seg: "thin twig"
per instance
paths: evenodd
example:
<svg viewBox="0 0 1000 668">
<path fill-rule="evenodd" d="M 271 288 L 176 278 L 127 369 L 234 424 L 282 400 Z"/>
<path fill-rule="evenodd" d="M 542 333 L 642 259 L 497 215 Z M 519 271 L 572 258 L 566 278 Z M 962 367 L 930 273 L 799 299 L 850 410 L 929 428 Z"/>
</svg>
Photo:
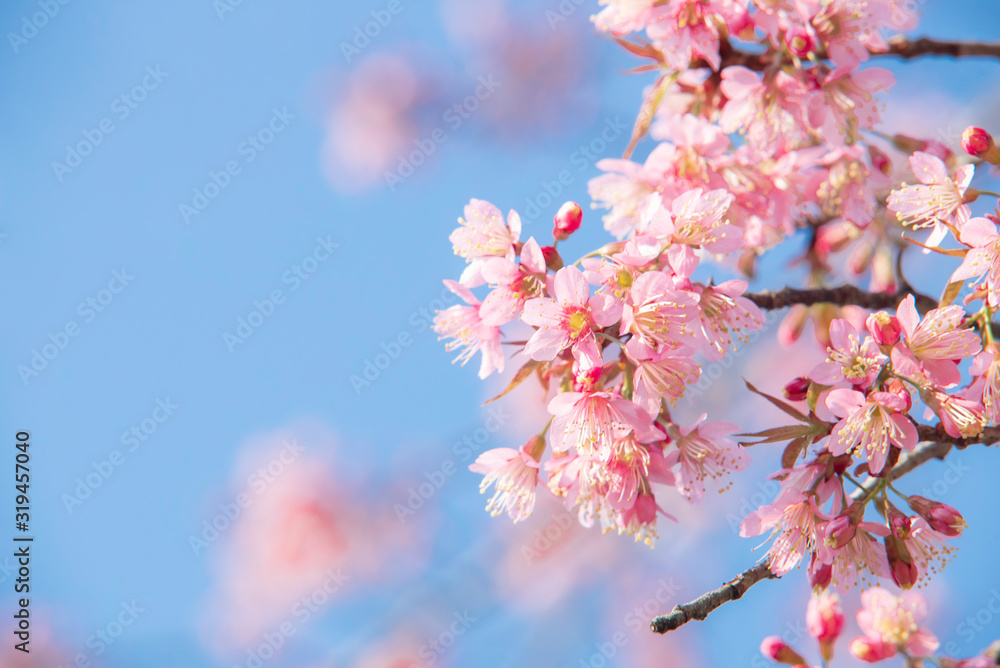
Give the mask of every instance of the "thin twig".
<svg viewBox="0 0 1000 668">
<path fill-rule="evenodd" d="M 770 570 L 768 561 L 764 561 L 738 575 L 718 589 L 709 592 L 689 603 L 675 606 L 669 614 L 659 616 L 653 619 L 650 626 L 654 632 L 662 634 L 675 629 L 692 620 L 703 620 L 714 610 L 727 602 L 741 598 L 751 586 L 764 580 L 778 578 Z M 894 481 L 932 459 L 943 459 L 954 447 L 963 448 L 976 443 L 990 445 L 1000 442 L 1000 427 L 992 427 L 984 430 L 979 436 L 966 439 L 951 437 L 938 431 L 936 427 L 919 424 L 918 433 L 921 441 L 934 439 L 927 444 L 903 455 L 890 472 L 888 476 L 889 481 Z M 852 498 L 859 498 L 870 491 L 882 479 L 872 478 L 852 494 Z"/>
</svg>

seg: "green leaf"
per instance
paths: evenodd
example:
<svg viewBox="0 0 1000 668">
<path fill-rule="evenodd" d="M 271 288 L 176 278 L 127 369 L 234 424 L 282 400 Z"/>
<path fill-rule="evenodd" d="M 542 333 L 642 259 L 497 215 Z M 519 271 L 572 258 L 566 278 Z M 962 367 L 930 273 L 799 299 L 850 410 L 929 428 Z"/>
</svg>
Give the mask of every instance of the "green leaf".
<svg viewBox="0 0 1000 668">
<path fill-rule="evenodd" d="M 485 402 L 483 406 L 499 399 L 507 394 L 515 388 L 529 376 L 541 363 L 540 361 L 532 360 L 525 364 L 519 369 L 506 388 L 500 394 Z"/>
<path fill-rule="evenodd" d="M 745 380 L 747 387 L 753 392 L 765 398 L 787 414 L 804 423 L 810 423 L 809 418 L 789 404 L 781 400 L 760 391 L 749 382 Z"/>
</svg>

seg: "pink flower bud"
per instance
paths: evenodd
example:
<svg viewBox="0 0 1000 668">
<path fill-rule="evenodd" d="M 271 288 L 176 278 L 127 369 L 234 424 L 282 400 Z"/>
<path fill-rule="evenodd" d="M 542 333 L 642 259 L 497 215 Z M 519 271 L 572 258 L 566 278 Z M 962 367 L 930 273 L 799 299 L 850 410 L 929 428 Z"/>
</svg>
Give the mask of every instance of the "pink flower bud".
<svg viewBox="0 0 1000 668">
<path fill-rule="evenodd" d="M 576 202 L 567 202 L 560 207 L 554 218 L 554 222 L 553 237 L 558 240 L 563 240 L 567 238 L 581 226 L 583 212 L 581 208 Z"/>
<path fill-rule="evenodd" d="M 855 639 L 850 643 L 849 650 L 858 659 L 866 662 L 873 663 L 895 656 L 896 648 L 893 644 L 863 636 Z"/>
<path fill-rule="evenodd" d="M 564 265 L 561 257 L 557 250 L 552 246 L 544 246 L 540 248 L 547 268 L 554 271 L 561 269 Z"/>
<path fill-rule="evenodd" d="M 919 570 L 913 562 L 912 557 L 904 541 L 891 534 L 884 538 L 885 547 L 892 578 L 896 585 L 905 590 L 912 588 L 919 576 Z"/>
<path fill-rule="evenodd" d="M 995 165 L 1000 164 L 1000 151 L 995 144 L 993 137 L 984 129 L 972 126 L 968 126 L 964 131 L 962 137 L 962 148 L 969 154 L 983 159 Z"/>
<path fill-rule="evenodd" d="M 785 398 L 790 401 L 803 401 L 807 399 L 809 389 L 811 382 L 808 378 L 803 376 L 794 379 L 785 385 L 783 392 Z"/>
<path fill-rule="evenodd" d="M 761 653 L 766 657 L 776 662 L 791 665 L 807 664 L 805 659 L 789 646 L 778 636 L 769 636 L 762 641 L 760 649 Z"/>
<path fill-rule="evenodd" d="M 909 507 L 926 520 L 933 530 L 950 537 L 954 537 L 960 535 L 967 525 L 962 515 L 953 507 L 915 495 L 909 497 Z"/>
<path fill-rule="evenodd" d="M 786 45 L 791 53 L 800 58 L 804 58 L 808 57 L 815 47 L 815 43 L 811 35 L 803 27 L 795 27 L 787 32 L 785 38 Z"/>
<path fill-rule="evenodd" d="M 890 175 L 892 171 L 892 163 L 889 157 L 884 152 L 873 146 L 869 146 L 868 148 L 872 166 L 886 176 Z"/>
<path fill-rule="evenodd" d="M 826 589 L 832 581 L 832 564 L 823 563 L 816 558 L 815 552 L 812 557 L 808 571 L 810 585 L 815 589 Z"/>
<path fill-rule="evenodd" d="M 822 655 L 827 663 L 832 659 L 834 643 L 841 633 L 843 629 L 845 619 L 844 614 L 839 604 L 839 598 L 835 593 L 824 591 L 818 594 L 814 593 L 809 602 L 806 613 L 806 624 L 810 634 L 819 641 Z"/>
<path fill-rule="evenodd" d="M 884 311 L 879 311 L 868 316 L 866 323 L 866 327 L 876 343 L 881 346 L 893 346 L 899 341 L 902 328 L 900 323 L 896 317 Z"/>
<path fill-rule="evenodd" d="M 850 516 L 845 515 L 841 515 L 826 523 L 824 531 L 824 545 L 830 548 L 837 550 L 841 549 L 849 543 L 854 537 L 856 533 L 857 527 Z"/>
<path fill-rule="evenodd" d="M 857 228 L 846 222 L 840 223 L 829 223 L 818 228 L 816 233 L 815 250 L 824 260 L 831 252 L 838 252 L 848 246 L 857 237 Z"/>
<path fill-rule="evenodd" d="M 886 503 L 886 517 L 889 528 L 893 536 L 905 541 L 911 537 L 911 518 L 902 512 L 891 503 Z"/>
</svg>

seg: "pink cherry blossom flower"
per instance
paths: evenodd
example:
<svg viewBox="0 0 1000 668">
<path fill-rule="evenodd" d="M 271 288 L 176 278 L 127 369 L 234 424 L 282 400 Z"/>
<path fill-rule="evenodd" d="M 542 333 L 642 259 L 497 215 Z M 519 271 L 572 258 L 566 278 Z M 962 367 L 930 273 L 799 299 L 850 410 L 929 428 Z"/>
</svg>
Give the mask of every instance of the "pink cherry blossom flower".
<svg viewBox="0 0 1000 668">
<path fill-rule="evenodd" d="M 949 279 L 953 282 L 986 275 L 985 283 L 988 295 L 988 302 L 991 307 L 996 307 L 1000 302 L 1000 234 L 995 223 L 987 218 L 977 217 L 969 220 L 960 230 L 960 242 L 971 247 L 962 263 Z"/>
<path fill-rule="evenodd" d="M 657 504 L 653 495 L 644 491 L 637 494 L 633 503 L 617 513 L 615 519 L 618 532 L 634 537 L 636 542 L 643 542 L 652 547 L 654 542 L 657 538 L 656 526 L 658 513 L 674 521 L 676 519 L 665 512 Z"/>
<path fill-rule="evenodd" d="M 940 643 L 929 630 L 918 626 L 926 614 L 926 603 L 922 595 L 912 591 L 895 596 L 883 588 L 877 587 L 866 591 L 861 594 L 862 609 L 857 612 L 857 621 L 864 635 L 872 641 L 884 643 L 913 657 L 927 657 L 933 655 Z"/>
<path fill-rule="evenodd" d="M 819 384 L 832 385 L 846 380 L 857 386 L 867 387 L 872 384 L 888 358 L 881 352 L 875 342 L 867 335 L 862 341 L 856 329 L 847 320 L 837 319 L 830 324 L 830 333 L 831 345 L 828 349 L 828 358 L 813 369 L 808 377 Z"/>
<path fill-rule="evenodd" d="M 531 516 L 535 501 L 536 489 L 538 482 L 539 462 L 528 449 L 528 444 L 517 450 L 509 448 L 495 448 L 482 453 L 468 468 L 472 471 L 486 475 L 480 485 L 480 492 L 484 494 L 491 485 L 495 485 L 495 493 L 486 506 L 493 517 L 505 512 L 516 522 L 526 519 Z"/>
<path fill-rule="evenodd" d="M 945 164 L 937 157 L 918 151 L 908 159 L 913 171 L 922 185 L 906 185 L 890 194 L 887 200 L 887 207 L 895 212 L 901 223 L 918 228 L 933 226 L 933 231 L 925 244 L 935 246 L 943 240 L 949 225 L 960 230 L 969 219 L 970 210 L 965 201 L 965 194 L 974 173 L 974 165 L 966 165 L 959 168 L 953 177 L 949 177 Z"/>
<path fill-rule="evenodd" d="M 742 247 L 742 232 L 738 227 L 728 224 L 724 217 L 733 200 L 733 195 L 721 188 L 704 193 L 700 187 L 680 194 L 672 201 L 668 215 L 658 194 L 651 195 L 646 205 L 651 212 L 649 226 L 643 231 L 654 235 L 663 242 L 704 248 L 714 253 L 729 253 Z"/>
<path fill-rule="evenodd" d="M 651 23 L 666 18 L 668 10 L 655 0 L 607 0 L 601 3 L 604 7 L 600 13 L 593 18 L 596 27 L 600 30 L 610 32 L 617 36 L 622 36 L 632 32 L 639 32 L 643 30 Z"/>
<path fill-rule="evenodd" d="M 666 166 L 671 164 L 671 156 L 664 154 L 664 149 L 658 147 L 652 151 L 643 165 L 627 160 L 606 158 L 596 162 L 596 167 L 606 173 L 591 179 L 588 184 L 588 191 L 595 207 L 610 209 L 603 219 L 605 229 L 620 239 L 626 236 L 639 222 L 640 212 L 648 196 L 655 192 L 662 181 Z"/>
<path fill-rule="evenodd" d="M 706 345 L 702 348 L 709 360 L 721 360 L 734 346 L 733 336 L 745 345 L 750 337 L 744 332 L 761 330 L 765 322 L 765 317 L 758 307 L 748 299 L 742 296 L 748 286 L 748 282 L 737 280 L 729 280 L 713 286 L 707 286 L 695 289 L 700 292 L 699 307 L 702 329 Z"/>
<path fill-rule="evenodd" d="M 815 550 L 818 523 L 821 519 L 814 500 L 795 487 L 785 487 L 773 503 L 762 507 L 746 516 L 741 524 L 740 535 L 744 537 L 760 535 L 767 531 L 771 532 L 772 544 L 767 553 L 771 571 L 780 576 L 788 572 L 802 560 L 803 556 Z"/>
<path fill-rule="evenodd" d="M 845 620 L 839 597 L 834 593 L 828 590 L 824 590 L 818 593 L 814 592 L 810 599 L 805 616 L 807 629 L 811 635 L 822 643 L 829 643 L 837 639 L 842 632 Z"/>
<path fill-rule="evenodd" d="M 835 415 L 842 418 L 832 430 L 829 447 L 832 454 L 839 455 L 849 452 L 860 452 L 868 461 L 870 470 L 874 475 L 882 471 L 891 444 L 906 450 L 912 450 L 919 440 L 915 425 L 900 411 L 905 409 L 905 403 L 898 395 L 887 392 L 873 392 L 867 397 L 859 391 L 835 387 L 827 396 L 826 405 Z"/>
<path fill-rule="evenodd" d="M 970 374 L 983 380 L 981 402 L 985 409 L 987 418 L 992 422 L 996 422 L 1000 413 L 1000 358 L 997 354 L 997 344 L 990 344 L 974 358 Z"/>
<path fill-rule="evenodd" d="M 805 101 L 803 85 L 790 75 L 779 71 L 766 81 L 762 75 L 742 66 L 729 66 L 722 71 L 721 91 L 728 98 L 718 124 L 727 133 L 739 132 L 755 151 L 768 155 L 774 154 L 782 143 L 793 145 L 809 134 L 805 123 L 801 104 Z"/>
<path fill-rule="evenodd" d="M 451 351 L 460 348 L 464 348 L 455 361 L 461 360 L 463 367 L 476 352 L 482 353 L 479 377 L 485 378 L 495 371 L 503 372 L 505 360 L 500 341 L 500 328 L 483 322 L 480 316 L 481 303 L 468 289 L 455 281 L 444 280 L 446 287 L 465 301 L 467 306 L 454 305 L 435 315 L 433 330 L 443 338 L 455 339 L 446 344 L 446 350 Z"/>
<path fill-rule="evenodd" d="M 626 352 L 636 365 L 633 377 L 634 386 L 632 400 L 652 414 L 658 414 L 662 400 L 666 399 L 673 405 L 684 393 L 687 385 L 695 383 L 700 376 L 701 367 L 683 352 L 673 351 L 665 351 L 658 353 L 635 338 L 626 343 Z"/>
<path fill-rule="evenodd" d="M 623 304 L 637 276 L 641 273 L 641 269 L 648 266 L 660 257 L 662 246 L 653 236 L 640 236 L 628 240 L 621 251 L 613 254 L 609 257 L 585 258 L 581 263 L 584 268 L 584 274 L 590 284 L 600 286 L 598 291 L 611 295 L 618 302 Z"/>
<path fill-rule="evenodd" d="M 674 0 L 668 3 L 659 3 L 666 11 L 666 15 L 657 16 L 657 20 L 648 24 L 646 30 L 651 39 L 659 43 L 671 68 L 681 71 L 688 69 L 694 57 L 703 57 L 714 70 L 718 70 L 720 63 L 719 47 L 720 27 L 738 23 L 745 15 L 746 10 L 738 3 L 727 0 Z"/>
<path fill-rule="evenodd" d="M 631 303 L 625 306 L 621 319 L 621 335 L 629 332 L 637 336 L 647 345 L 657 351 L 672 350 L 697 345 L 699 332 L 697 303 L 692 293 L 674 289 L 670 277 L 660 271 L 651 271 L 643 274 L 635 281 L 630 292 Z"/>
<path fill-rule="evenodd" d="M 682 495 L 695 502 L 699 502 L 704 498 L 706 478 L 715 480 L 727 476 L 730 472 L 742 470 L 748 466 L 750 459 L 743 448 L 726 436 L 739 430 L 734 424 L 723 422 L 705 422 L 707 415 L 703 414 L 696 422 L 688 427 L 673 427 L 670 434 L 676 447 L 676 464 L 674 468 L 677 478 L 677 489 Z"/>
<path fill-rule="evenodd" d="M 945 387 L 952 386 L 961 380 L 955 360 L 973 356 L 982 349 L 981 339 L 975 331 L 958 328 L 965 314 L 961 306 L 954 305 L 929 311 L 921 321 L 917 313 L 913 295 L 908 295 L 897 308 L 897 317 L 905 335 L 905 348 L 923 367 L 933 380 Z"/>
<path fill-rule="evenodd" d="M 950 395 L 937 389 L 921 389 L 921 398 L 930 410 L 937 414 L 940 418 L 942 426 L 949 435 L 956 438 L 971 438 L 981 433 L 988 420 L 987 412 L 983 404 L 976 400 L 967 399 L 954 395 Z M 985 379 L 981 381 L 985 387 Z"/>
<path fill-rule="evenodd" d="M 525 303 L 522 321 L 538 328 L 525 345 L 525 354 L 536 360 L 553 360 L 563 350 L 569 348 L 577 359 L 586 359 L 592 367 L 601 364 L 601 352 L 593 331 L 616 324 L 620 317 L 620 308 L 610 296 L 599 294 L 591 297 L 586 279 L 580 270 L 571 266 L 558 270 L 552 283 L 553 298 L 534 298 Z"/>
<path fill-rule="evenodd" d="M 480 316 L 485 323 L 498 326 L 510 321 L 519 315 L 528 299 L 540 297 L 545 293 L 546 262 L 541 249 L 533 237 L 524 243 L 520 253 L 520 263 L 504 258 L 492 258 L 482 267 L 481 276 L 494 288 L 484 300 L 480 309 Z"/>
<path fill-rule="evenodd" d="M 460 282 L 470 288 L 482 285 L 485 281 L 481 275 L 481 271 L 488 258 L 501 257 L 513 262 L 515 255 L 515 247 L 520 237 L 521 225 L 520 216 L 512 209 L 505 224 L 499 209 L 485 200 L 471 199 L 464 211 L 465 218 L 459 218 L 460 226 L 449 237 L 454 247 L 455 254 L 464 258 L 470 263 L 461 276 Z"/>
<path fill-rule="evenodd" d="M 574 447 L 582 456 L 596 456 L 605 461 L 613 450 L 614 439 L 624 438 L 633 429 L 642 437 L 652 429 L 652 416 L 636 404 L 615 393 L 607 392 L 564 392 L 555 396 L 548 404 L 548 410 L 554 417 L 550 430 L 550 442 L 554 452 L 566 452 Z"/>
</svg>

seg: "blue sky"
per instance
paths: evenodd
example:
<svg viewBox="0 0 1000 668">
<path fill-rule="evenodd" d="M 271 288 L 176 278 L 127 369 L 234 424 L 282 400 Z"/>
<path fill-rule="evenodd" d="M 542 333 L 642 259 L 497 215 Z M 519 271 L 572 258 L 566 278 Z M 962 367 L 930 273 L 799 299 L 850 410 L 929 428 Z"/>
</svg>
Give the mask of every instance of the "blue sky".
<svg viewBox="0 0 1000 668">
<path fill-rule="evenodd" d="M 194 621 L 212 577 L 205 560 L 193 557 L 186 541 L 225 491 L 242 443 L 258 434 L 312 419 L 331 428 L 358 462 L 372 463 L 374 483 L 406 470 L 413 479 L 480 423 L 483 388 L 472 367 L 455 367 L 420 315 L 439 306 L 442 278 L 458 276 L 461 264 L 446 239 L 470 196 L 521 209 L 564 169 L 575 170 L 562 198 L 584 202 L 592 167 L 577 171 L 571 156 L 617 117 L 631 123 L 645 78 L 619 76 L 632 63 L 605 40 L 589 36 L 587 4 L 558 30 L 579 30 L 592 54 L 585 77 L 594 111 L 571 131 L 513 144 L 494 140 L 477 117 L 453 132 L 428 165 L 391 192 L 383 187 L 348 197 L 332 188 L 319 169 L 328 81 L 349 67 L 339 46 L 387 2 L 319 3 L 247 0 L 220 16 L 209 0 L 156 4 L 97 1 L 64 3 L 35 35 L 0 46 L 0 89 L 7 120 L 0 129 L 0 277 L 4 289 L 0 368 L 3 434 L 31 431 L 35 605 L 46 610 L 62 644 L 71 651 L 134 598 L 149 611 L 100 659 L 108 666 L 216 665 L 198 642 Z M 583 593 L 567 613 L 575 631 L 549 620 L 534 628 L 502 611 L 455 651 L 454 665 L 505 665 L 530 651 L 557 665 L 575 666 L 588 639 L 604 633 L 600 592 Z M 758 616 L 777 605 L 790 620 L 805 603 L 804 582 L 796 575 L 717 614 L 711 629 L 730 628 L 723 648 L 705 628 L 691 633 L 712 665 L 752 656 L 766 626 Z M 466 586 L 480 578 L 473 566 L 459 573 L 469 582 L 445 583 L 450 562 L 472 542 L 486 540 L 496 521 L 482 513 L 476 477 L 462 469 L 439 501 L 448 525 L 436 538 L 433 564 L 422 587 Z M 361 54 L 417 44 L 434 51 L 444 67 L 457 72 L 462 97 L 478 79 L 444 31 L 438 6 L 401 1 L 402 9 Z M 920 62 L 899 67 L 897 91 L 910 99 L 932 89 L 965 103 L 985 99 L 998 80 L 998 63 Z M 971 532 L 948 582 L 954 596 L 940 613 L 942 636 L 962 620 L 961 600 L 978 610 L 996 582 L 994 536 Z M 1000 21 L 988 2 L 926 1 L 922 34 L 996 40 Z M 689 574 L 684 593 L 692 596 L 751 563 L 750 541 L 735 539 L 724 527 L 701 547 L 718 553 Z M 982 452 L 961 453 L 975 482 L 950 488 L 948 501 L 965 510 L 971 527 L 990 526 L 996 515 L 977 491 L 996 467 Z M 384 592 L 324 620 L 331 633 L 359 627 L 365 616 L 381 619 L 393 596 Z M 399 336 L 411 341 L 369 387 L 358 393 L 349 379 Z M 119 449 L 122 464 L 70 513 L 63 498 Z M 273 312 L 239 345 L 227 345 L 226 335 L 279 290 Z M 17 1 L 0 8 L 2 32 L 17 32 L 42 3 Z M 68 172 L 52 163 L 76 164 L 65 148 L 86 139 L 97 145 Z M 214 179 L 219 191 L 197 215 L 181 214 Z M 20 373 L 48 343 L 59 349 L 36 375 Z M 542 25 L 557 0 L 518 5 Z M 567 247 L 582 250 L 603 238 L 595 224 Z M 282 666 L 321 660 L 316 647 L 303 647 Z M 644 568 L 667 570 L 673 558 L 642 555 Z M 526 234 L 548 234 L 547 213 L 525 230 Z M 531 635 L 545 628 L 565 639 L 551 644 Z M 605 155 L 619 155 L 628 133 L 614 138 Z M 0 584 L 3 609 L 13 605 L 8 579 Z M 134 428 L 147 437 L 137 445 L 122 436 Z"/>
</svg>

